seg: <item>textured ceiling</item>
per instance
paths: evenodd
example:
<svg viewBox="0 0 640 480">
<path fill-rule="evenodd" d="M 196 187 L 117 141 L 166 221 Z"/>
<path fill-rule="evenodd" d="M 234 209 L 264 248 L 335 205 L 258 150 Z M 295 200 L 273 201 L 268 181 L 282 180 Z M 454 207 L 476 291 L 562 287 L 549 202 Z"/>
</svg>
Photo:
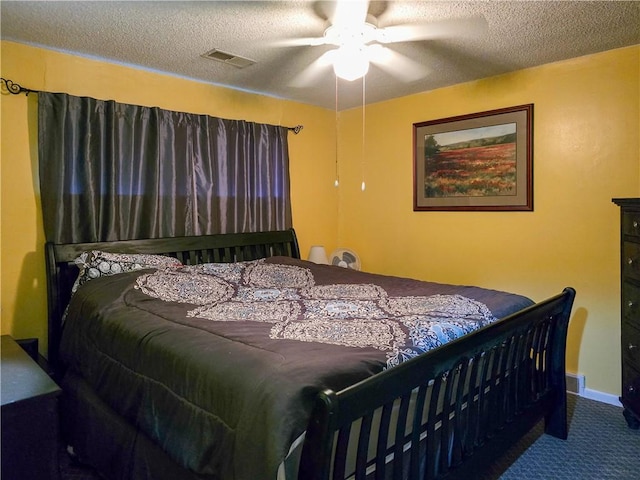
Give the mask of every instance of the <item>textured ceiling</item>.
<svg viewBox="0 0 640 480">
<path fill-rule="evenodd" d="M 229 2 L 179 1 L 21 1 L 1 0 L 1 38 L 171 74 L 200 81 L 336 109 L 336 82 L 332 69 L 327 67 L 301 79 L 301 75 L 329 46 L 281 46 L 288 39 L 323 36 L 330 2 L 288 1 Z M 405 68 L 399 65 L 383 70 L 373 64 L 365 80 L 366 103 L 376 102 L 556 61 L 640 43 L 640 1 L 587 1 L 465 1 L 371 1 L 368 11 L 377 17 L 379 27 L 419 23 L 433 26 L 433 39 L 391 44 L 391 48 L 425 67 L 425 74 L 417 80 L 402 79 Z M 362 104 L 362 80 L 350 82 L 340 80 L 338 84 L 338 110 Z M 242 69 L 201 57 L 214 48 L 255 60 L 254 65 Z M 469 25 L 478 26 L 478 20 L 484 29 L 468 29 Z"/>
</svg>

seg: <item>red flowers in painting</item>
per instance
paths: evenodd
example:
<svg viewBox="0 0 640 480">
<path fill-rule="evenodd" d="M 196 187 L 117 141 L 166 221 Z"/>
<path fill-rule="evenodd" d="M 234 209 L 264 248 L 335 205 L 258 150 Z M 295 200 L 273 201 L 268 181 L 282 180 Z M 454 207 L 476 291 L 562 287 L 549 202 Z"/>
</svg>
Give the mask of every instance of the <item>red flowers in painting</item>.
<svg viewBox="0 0 640 480">
<path fill-rule="evenodd" d="M 516 195 L 516 142 L 482 146 L 473 146 L 448 150 L 442 149 L 425 153 L 425 167 L 424 192 L 426 198 L 462 196 L 466 197 Z"/>
</svg>

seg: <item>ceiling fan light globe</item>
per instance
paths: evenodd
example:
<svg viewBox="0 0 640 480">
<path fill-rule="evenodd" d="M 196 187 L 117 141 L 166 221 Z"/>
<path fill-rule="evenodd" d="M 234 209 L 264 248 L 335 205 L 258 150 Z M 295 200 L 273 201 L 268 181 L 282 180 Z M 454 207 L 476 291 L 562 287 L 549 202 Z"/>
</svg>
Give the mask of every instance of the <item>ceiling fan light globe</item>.
<svg viewBox="0 0 640 480">
<path fill-rule="evenodd" d="M 360 78 L 366 75 L 369 69 L 369 60 L 363 49 L 359 48 L 356 49 L 341 47 L 335 56 L 333 65 L 334 71 L 337 77 L 350 81 Z"/>
</svg>

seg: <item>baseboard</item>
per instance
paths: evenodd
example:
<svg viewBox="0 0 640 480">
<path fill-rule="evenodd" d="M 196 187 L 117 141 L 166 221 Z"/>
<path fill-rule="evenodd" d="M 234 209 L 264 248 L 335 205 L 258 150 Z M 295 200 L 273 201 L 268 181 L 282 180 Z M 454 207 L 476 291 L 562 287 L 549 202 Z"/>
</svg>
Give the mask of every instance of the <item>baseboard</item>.
<svg viewBox="0 0 640 480">
<path fill-rule="evenodd" d="M 606 393 L 591 389 L 585 388 L 585 376 L 568 373 L 566 375 L 566 387 L 568 393 L 575 394 L 585 398 L 616 406 L 623 406 L 616 395 Z"/>
<path fill-rule="evenodd" d="M 585 389 L 581 395 L 582 397 L 620 407 L 622 407 L 621 403 L 618 396 L 590 389 Z"/>
</svg>

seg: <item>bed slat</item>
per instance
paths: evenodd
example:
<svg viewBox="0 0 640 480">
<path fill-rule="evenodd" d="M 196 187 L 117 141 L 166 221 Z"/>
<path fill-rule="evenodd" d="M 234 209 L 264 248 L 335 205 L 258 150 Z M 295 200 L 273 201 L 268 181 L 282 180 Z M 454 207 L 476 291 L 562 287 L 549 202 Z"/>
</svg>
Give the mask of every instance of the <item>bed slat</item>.
<svg viewBox="0 0 640 480">
<path fill-rule="evenodd" d="M 413 415 L 413 421 L 411 435 L 411 445 L 409 467 L 409 478 L 418 478 L 420 466 L 420 454 L 423 450 L 420 446 L 420 437 L 423 430 L 422 427 L 422 423 L 424 416 L 425 401 L 427 397 L 428 385 L 421 385 L 418 390 Z"/>
<path fill-rule="evenodd" d="M 378 436 L 376 452 L 376 461 L 375 466 L 376 470 L 376 480 L 383 480 L 385 477 L 385 467 L 386 465 L 385 460 L 387 452 L 387 446 L 393 407 L 393 402 L 387 402 L 382 408 L 382 412 L 380 422 L 380 427 L 378 430 Z"/>
</svg>

